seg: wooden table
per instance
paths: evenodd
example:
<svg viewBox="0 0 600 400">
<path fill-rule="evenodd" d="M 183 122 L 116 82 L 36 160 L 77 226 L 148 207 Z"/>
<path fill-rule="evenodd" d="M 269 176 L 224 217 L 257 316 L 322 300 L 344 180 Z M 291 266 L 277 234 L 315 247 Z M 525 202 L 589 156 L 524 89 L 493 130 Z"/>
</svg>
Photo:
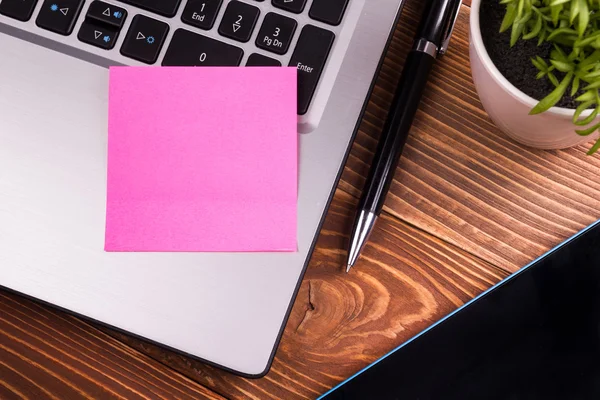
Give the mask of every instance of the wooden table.
<svg viewBox="0 0 600 400">
<path fill-rule="evenodd" d="M 435 68 L 376 231 L 356 268 L 348 275 L 342 272 L 352 215 L 406 54 L 411 45 L 413 30 L 418 21 L 419 0 L 408 0 L 334 199 L 270 372 L 260 380 L 244 379 L 18 297 L 0 291 L 0 399 L 25 398 L 39 399 L 114 398 L 235 398 L 278 399 L 313 398 L 392 349 L 579 230 L 600 218 L 600 156 L 585 157 L 586 145 L 562 151 L 535 151 L 514 143 L 496 129 L 482 108 L 471 81 L 468 53 L 468 5 L 463 5 L 449 53 Z"/>
</svg>

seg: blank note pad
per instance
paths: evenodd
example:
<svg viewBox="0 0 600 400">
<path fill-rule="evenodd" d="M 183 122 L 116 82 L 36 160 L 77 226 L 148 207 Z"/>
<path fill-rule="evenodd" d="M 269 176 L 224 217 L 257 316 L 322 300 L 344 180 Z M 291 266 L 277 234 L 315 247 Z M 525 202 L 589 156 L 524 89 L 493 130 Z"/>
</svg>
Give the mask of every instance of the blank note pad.
<svg viewBox="0 0 600 400">
<path fill-rule="evenodd" d="M 117 67 L 110 69 L 107 208 L 105 251 L 164 252 L 221 252 L 296 251 L 298 150 L 296 68 L 183 68 Z"/>
</svg>

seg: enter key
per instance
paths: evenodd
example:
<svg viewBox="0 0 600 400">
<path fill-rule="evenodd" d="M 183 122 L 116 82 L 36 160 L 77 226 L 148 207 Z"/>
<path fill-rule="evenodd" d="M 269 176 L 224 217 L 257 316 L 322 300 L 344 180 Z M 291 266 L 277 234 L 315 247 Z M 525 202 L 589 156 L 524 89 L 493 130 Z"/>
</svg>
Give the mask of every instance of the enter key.
<svg viewBox="0 0 600 400">
<path fill-rule="evenodd" d="M 298 71 L 298 114 L 303 115 L 307 113 L 310 104 L 325 66 L 335 38 L 335 34 L 327 30 L 311 25 L 306 25 L 302 30 L 296 47 L 290 61 L 289 66 L 297 67 Z"/>
</svg>

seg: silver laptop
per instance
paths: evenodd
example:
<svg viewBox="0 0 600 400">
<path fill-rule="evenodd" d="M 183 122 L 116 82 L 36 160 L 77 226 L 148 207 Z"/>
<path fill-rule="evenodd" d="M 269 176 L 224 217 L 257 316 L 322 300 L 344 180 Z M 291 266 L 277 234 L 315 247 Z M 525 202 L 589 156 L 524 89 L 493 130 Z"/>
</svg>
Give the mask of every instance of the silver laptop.
<svg viewBox="0 0 600 400">
<path fill-rule="evenodd" d="M 401 9 L 401 0 L 0 0 L 0 285 L 130 333 L 245 376 L 258 377 L 268 371 L 357 126 L 381 57 Z M 109 65 L 270 66 L 297 66 L 299 75 L 298 122 L 300 149 L 298 253 L 211 254 L 207 253 L 104 253 L 108 69 Z"/>
</svg>

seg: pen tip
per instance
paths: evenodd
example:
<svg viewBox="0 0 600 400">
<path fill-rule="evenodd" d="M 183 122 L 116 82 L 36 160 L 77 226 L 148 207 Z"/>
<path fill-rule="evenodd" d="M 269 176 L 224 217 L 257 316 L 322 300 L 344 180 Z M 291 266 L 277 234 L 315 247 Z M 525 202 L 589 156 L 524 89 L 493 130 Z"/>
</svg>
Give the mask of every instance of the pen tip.
<svg viewBox="0 0 600 400">
<path fill-rule="evenodd" d="M 346 269 L 346 273 L 350 273 L 349 272 L 352 267 L 352 265 L 350 264 L 348 264 Z"/>
</svg>

